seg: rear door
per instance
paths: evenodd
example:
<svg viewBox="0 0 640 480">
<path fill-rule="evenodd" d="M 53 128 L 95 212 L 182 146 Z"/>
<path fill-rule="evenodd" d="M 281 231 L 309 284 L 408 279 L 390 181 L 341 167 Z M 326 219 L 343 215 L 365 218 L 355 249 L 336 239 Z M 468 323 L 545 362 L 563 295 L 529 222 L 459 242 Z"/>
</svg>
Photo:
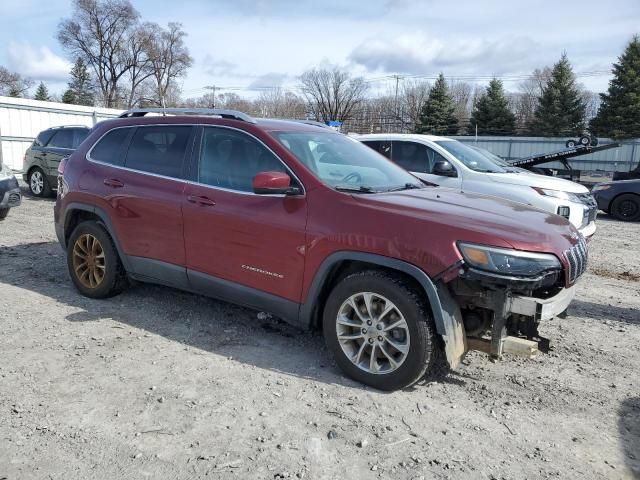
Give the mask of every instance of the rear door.
<svg viewBox="0 0 640 480">
<path fill-rule="evenodd" d="M 198 151 L 199 162 L 193 177 L 196 181 L 187 185 L 184 194 L 183 209 L 187 266 L 190 282 L 200 290 L 207 290 L 207 283 L 220 279 L 281 297 L 299 303 L 304 269 L 305 235 L 307 208 L 305 198 L 280 195 L 258 195 L 253 193 L 252 180 L 257 173 L 265 171 L 281 171 L 293 175 L 277 156 L 256 138 L 244 132 L 228 128 L 207 126 L 202 129 L 202 137 Z M 247 304 L 248 300 L 237 299 L 241 303 Z"/>
<path fill-rule="evenodd" d="M 150 125 L 130 128 L 115 129 L 108 133 L 89 153 L 90 159 L 99 162 L 94 168 L 91 177 L 96 184 L 93 188 L 100 191 L 124 252 L 129 256 L 135 273 L 178 286 L 186 285 L 184 240 L 181 206 L 187 159 L 192 151 L 194 127 L 179 125 Z M 109 144 L 118 145 L 126 144 L 110 164 L 100 159 L 102 155 L 109 156 Z"/>
</svg>

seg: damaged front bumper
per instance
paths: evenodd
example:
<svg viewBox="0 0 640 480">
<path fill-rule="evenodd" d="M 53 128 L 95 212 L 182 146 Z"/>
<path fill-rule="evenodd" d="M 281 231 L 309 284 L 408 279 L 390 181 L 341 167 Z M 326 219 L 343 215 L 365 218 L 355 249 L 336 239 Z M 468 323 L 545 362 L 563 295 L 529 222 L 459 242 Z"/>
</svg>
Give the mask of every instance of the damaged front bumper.
<svg viewBox="0 0 640 480">
<path fill-rule="evenodd" d="M 575 285 L 569 288 L 565 288 L 551 298 L 543 299 L 518 295 L 513 295 L 508 299 L 507 312 L 511 314 L 515 314 L 530 317 L 536 322 L 549 320 L 565 312 L 575 296 Z"/>
</svg>

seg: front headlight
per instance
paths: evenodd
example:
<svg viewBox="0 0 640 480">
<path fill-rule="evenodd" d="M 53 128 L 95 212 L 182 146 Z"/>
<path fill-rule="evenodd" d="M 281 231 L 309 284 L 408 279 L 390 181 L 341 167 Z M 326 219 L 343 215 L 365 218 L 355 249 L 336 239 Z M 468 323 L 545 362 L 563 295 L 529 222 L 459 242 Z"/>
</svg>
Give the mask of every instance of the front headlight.
<svg viewBox="0 0 640 480">
<path fill-rule="evenodd" d="M 542 195 L 560 199 L 562 200 L 574 202 L 581 203 L 580 198 L 574 193 L 556 190 L 548 189 L 537 187 L 532 187 L 535 191 Z"/>
<path fill-rule="evenodd" d="M 561 265 L 559 260 L 555 255 L 551 254 L 529 252 L 458 242 L 458 248 L 464 259 L 467 264 L 475 268 L 486 271 L 504 275 L 517 276 L 536 276 L 546 271 L 560 269 Z"/>
<path fill-rule="evenodd" d="M 610 184 L 597 184 L 592 188 L 592 192 L 595 191 L 600 191 L 607 190 L 612 187 L 611 186 Z"/>
</svg>

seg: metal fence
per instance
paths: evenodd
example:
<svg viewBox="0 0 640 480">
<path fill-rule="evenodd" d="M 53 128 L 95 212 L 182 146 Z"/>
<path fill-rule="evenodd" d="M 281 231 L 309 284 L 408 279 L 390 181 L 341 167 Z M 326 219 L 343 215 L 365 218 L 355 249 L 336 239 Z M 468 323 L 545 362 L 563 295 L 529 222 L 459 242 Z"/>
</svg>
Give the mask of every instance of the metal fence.
<svg viewBox="0 0 640 480">
<path fill-rule="evenodd" d="M 544 154 L 566 149 L 565 143 L 570 138 L 528 137 L 506 137 L 480 136 L 476 138 L 472 136 L 453 136 L 458 140 L 478 146 L 508 160 L 532 156 L 539 154 Z M 622 172 L 628 172 L 637 167 L 640 161 L 640 139 L 619 141 L 620 147 L 602 151 L 592 154 L 569 159 L 572 168 L 585 171 Z M 561 162 L 550 162 L 542 166 L 548 168 L 563 169 Z M 607 138 L 599 138 L 599 144 L 609 144 L 615 141 Z"/>
<path fill-rule="evenodd" d="M 73 105 L 66 104 L 0 96 L 0 162 L 7 165 L 17 172 L 21 172 L 25 152 L 39 132 L 51 127 L 65 125 L 81 125 L 91 127 L 101 120 L 117 117 L 122 111 L 111 109 Z"/>
</svg>

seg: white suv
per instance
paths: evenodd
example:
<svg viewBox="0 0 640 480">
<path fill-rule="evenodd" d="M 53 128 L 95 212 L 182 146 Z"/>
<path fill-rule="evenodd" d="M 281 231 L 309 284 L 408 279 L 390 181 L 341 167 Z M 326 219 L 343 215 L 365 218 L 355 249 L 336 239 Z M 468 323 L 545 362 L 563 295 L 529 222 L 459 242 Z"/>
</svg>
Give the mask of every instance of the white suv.
<svg viewBox="0 0 640 480">
<path fill-rule="evenodd" d="M 456 140 L 437 136 L 410 134 L 372 134 L 356 136 L 358 140 L 395 162 L 418 177 L 431 183 L 468 192 L 473 192 L 501 197 L 536 207 L 565 217 L 587 238 L 593 235 L 596 230 L 595 220 L 598 206 L 586 187 L 571 181 L 532 173 L 510 166 Z"/>
</svg>

